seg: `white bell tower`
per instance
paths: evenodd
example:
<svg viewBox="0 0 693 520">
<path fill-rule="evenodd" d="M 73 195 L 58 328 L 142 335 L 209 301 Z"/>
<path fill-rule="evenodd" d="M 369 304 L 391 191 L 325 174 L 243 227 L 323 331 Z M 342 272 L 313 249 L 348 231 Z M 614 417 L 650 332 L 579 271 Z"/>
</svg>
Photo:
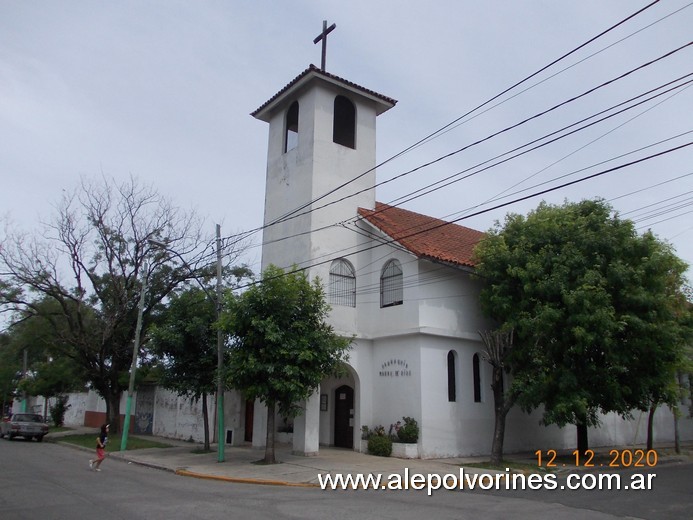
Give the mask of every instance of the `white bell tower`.
<svg viewBox="0 0 693 520">
<path fill-rule="evenodd" d="M 356 219 L 358 207 L 375 209 L 376 117 L 394 106 L 396 101 L 324 71 L 327 34 L 335 28 L 324 23 L 322 33 L 314 41 L 323 43 L 322 68 L 312 65 L 251 114 L 269 125 L 262 259 L 263 272 L 271 263 L 286 270 L 294 265 L 307 270 L 310 280 L 319 277 L 325 282 L 329 279 L 330 264 L 342 265 L 348 263 L 358 271 L 360 255 L 355 255 L 365 238 L 352 229 L 339 224 Z M 329 417 L 319 409 L 319 396 L 317 392 L 303 403 L 304 412 L 294 420 L 293 453 L 317 455 L 322 418 Z M 329 320 L 336 330 L 348 333 L 354 328 L 356 319 L 355 302 L 348 306 L 335 308 Z M 267 423 L 257 414 L 254 421 L 253 446 L 262 445 Z"/>
<path fill-rule="evenodd" d="M 331 74 L 312 65 L 251 114 L 256 118 L 269 123 L 269 132 L 262 258 L 262 270 L 272 263 L 285 269 L 295 264 L 301 268 L 309 268 L 309 278 L 319 275 L 324 281 L 329 268 L 329 260 L 353 253 L 359 241 L 358 234 L 339 225 L 339 223 L 356 217 L 358 207 L 375 208 L 376 117 L 394 106 L 396 101 Z"/>
</svg>

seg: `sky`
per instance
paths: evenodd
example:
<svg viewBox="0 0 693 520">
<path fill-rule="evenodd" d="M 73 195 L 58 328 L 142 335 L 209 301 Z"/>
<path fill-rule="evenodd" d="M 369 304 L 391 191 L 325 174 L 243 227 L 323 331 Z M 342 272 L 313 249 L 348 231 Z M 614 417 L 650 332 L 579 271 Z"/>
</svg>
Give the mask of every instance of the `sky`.
<svg viewBox="0 0 693 520">
<path fill-rule="evenodd" d="M 170 0 L 0 0 L 0 216 L 29 231 L 51 216 L 63 190 L 73 190 L 82 179 L 110 178 L 121 182 L 133 176 L 186 209 L 194 209 L 206 219 L 210 236 L 219 222 L 224 237 L 262 226 L 268 126 L 249 115 L 312 63 L 319 66 L 321 47 L 312 43 L 325 21 L 338 25 L 328 38 L 326 71 L 399 101 L 377 120 L 377 158 L 378 200 L 485 231 L 510 212 L 527 213 L 543 200 L 553 203 L 599 197 L 608 200 L 623 218 L 632 218 L 640 231 L 651 229 L 688 263 L 693 265 L 693 145 L 693 90 L 680 80 L 658 97 L 524 155 L 479 171 L 508 156 L 503 154 L 693 72 L 693 45 L 647 66 L 641 66 L 693 41 L 693 6 L 686 0 L 663 0 L 500 97 L 493 98 L 644 7 L 650 1 L 454 0 L 409 1 L 405 0 L 208 0 L 192 1 Z M 601 172 L 600 176 L 496 209 L 489 208 L 564 183 Z M 257 234 L 245 260 L 258 269 L 261 238 Z M 387 160 L 454 121 L 445 131 L 394 159 Z M 473 175 L 444 186 L 442 180 L 458 173 Z M 441 180 L 432 193 L 419 191 Z"/>
</svg>

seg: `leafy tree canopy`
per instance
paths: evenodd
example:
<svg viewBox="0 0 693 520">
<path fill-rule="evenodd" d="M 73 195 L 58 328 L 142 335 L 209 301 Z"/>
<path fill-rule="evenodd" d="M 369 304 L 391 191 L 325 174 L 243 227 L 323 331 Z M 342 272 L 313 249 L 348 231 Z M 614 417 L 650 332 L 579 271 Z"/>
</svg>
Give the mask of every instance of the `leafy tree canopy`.
<svg viewBox="0 0 693 520">
<path fill-rule="evenodd" d="M 15 359 L 17 363 L 22 363 L 25 350 L 27 355 L 27 375 L 17 386 L 30 395 L 40 395 L 46 397 L 52 397 L 84 388 L 85 382 L 84 373 L 76 359 L 61 355 L 66 345 L 63 344 L 65 328 L 64 322 L 50 323 L 53 317 L 61 315 L 62 311 L 54 300 L 45 298 L 31 303 L 36 312 L 25 312 L 17 316 L 19 318 L 7 333 L 6 355 Z M 54 325 L 61 325 L 57 331 Z"/>
<path fill-rule="evenodd" d="M 480 299 L 485 313 L 502 324 L 515 330 L 515 343 L 508 360 L 520 406 L 529 411 L 543 404 L 545 423 L 594 425 L 598 423 L 598 411 L 615 412 L 627 416 L 633 408 L 646 409 L 652 399 L 667 400 L 672 397 L 669 384 L 682 355 L 684 339 L 690 332 L 690 314 L 681 290 L 686 266 L 667 245 L 650 233 L 637 235 L 632 222 L 613 216 L 609 205 L 598 200 L 556 206 L 543 203 L 526 217 L 515 214 L 508 215 L 503 225 L 498 224 L 477 247 L 478 274 L 485 282 Z"/>
<path fill-rule="evenodd" d="M 152 342 L 151 349 L 162 368 L 159 379 L 162 385 L 179 393 L 199 399 L 204 394 L 209 394 L 215 392 L 215 374 L 217 366 L 217 338 L 214 324 L 216 320 L 215 304 L 202 289 L 191 288 L 172 295 L 165 310 L 163 310 L 158 321 L 152 328 L 150 334 Z"/>
<path fill-rule="evenodd" d="M 262 282 L 252 286 L 239 296 L 229 296 L 221 321 L 221 327 L 231 335 L 232 341 L 228 371 L 228 385 L 244 392 L 247 397 L 278 405 L 280 413 L 286 416 L 297 414 L 296 403 L 309 397 L 325 377 L 337 371 L 346 359 L 351 340 L 337 335 L 325 321 L 329 310 L 319 279 L 310 283 L 303 272 L 297 271 L 286 273 L 273 265 L 263 272 Z"/>
<path fill-rule="evenodd" d="M 195 400 L 202 399 L 204 435 L 204 448 L 210 450 L 209 423 L 207 401 L 207 396 L 215 391 L 217 363 L 217 330 L 214 325 L 217 319 L 216 301 L 212 299 L 208 292 L 199 288 L 190 288 L 173 294 L 151 330 L 151 351 L 154 356 L 155 370 L 159 383 L 183 396 L 188 396 Z"/>
</svg>

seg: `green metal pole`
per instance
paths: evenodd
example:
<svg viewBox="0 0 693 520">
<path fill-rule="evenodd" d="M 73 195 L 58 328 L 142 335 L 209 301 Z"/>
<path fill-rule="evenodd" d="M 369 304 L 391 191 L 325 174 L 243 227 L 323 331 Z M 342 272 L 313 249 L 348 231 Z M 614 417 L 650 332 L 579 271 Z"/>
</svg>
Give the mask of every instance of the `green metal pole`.
<svg viewBox="0 0 693 520">
<path fill-rule="evenodd" d="M 134 391 L 135 378 L 140 342 L 140 337 L 142 325 L 144 304 L 148 278 L 148 265 L 146 257 L 143 262 L 143 277 L 140 297 L 138 305 L 138 310 L 133 349 L 133 355 L 130 374 L 128 393 L 120 450 L 124 452 L 127 448 L 128 435 L 130 424 L 130 418 L 132 402 L 132 398 Z"/>
<path fill-rule="evenodd" d="M 224 423 L 224 383 L 222 375 L 223 373 L 223 332 L 218 328 L 217 334 L 218 372 L 217 399 L 217 413 L 218 433 L 217 437 L 218 443 L 218 462 L 225 462 L 225 456 L 224 452 L 225 448 Z M 216 224 L 217 273 L 216 296 L 216 312 L 217 320 L 219 320 L 221 315 L 222 298 L 222 269 L 221 246 L 221 236 L 220 225 Z"/>
</svg>

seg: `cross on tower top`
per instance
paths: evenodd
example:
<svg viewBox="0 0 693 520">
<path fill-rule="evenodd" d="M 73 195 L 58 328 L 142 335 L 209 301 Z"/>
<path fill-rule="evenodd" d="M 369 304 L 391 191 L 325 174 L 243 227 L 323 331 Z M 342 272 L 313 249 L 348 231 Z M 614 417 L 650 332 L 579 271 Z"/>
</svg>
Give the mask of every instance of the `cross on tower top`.
<svg viewBox="0 0 693 520">
<path fill-rule="evenodd" d="M 321 69 L 324 73 L 326 64 L 326 53 L 327 39 L 327 35 L 331 32 L 336 28 L 336 24 L 334 22 L 328 29 L 326 20 L 324 20 L 322 32 L 312 41 L 316 44 L 320 41 L 322 41 L 322 50 Z"/>
</svg>

